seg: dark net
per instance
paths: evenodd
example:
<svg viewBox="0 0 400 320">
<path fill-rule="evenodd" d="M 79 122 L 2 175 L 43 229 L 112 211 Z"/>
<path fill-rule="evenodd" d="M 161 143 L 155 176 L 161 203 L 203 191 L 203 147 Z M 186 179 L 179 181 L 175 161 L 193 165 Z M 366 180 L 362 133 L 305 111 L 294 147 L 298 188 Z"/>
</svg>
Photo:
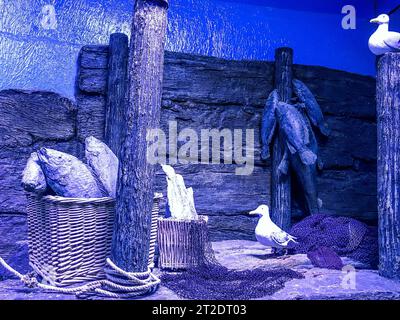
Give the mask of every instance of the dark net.
<svg viewBox="0 0 400 320">
<path fill-rule="evenodd" d="M 193 258 L 193 265 L 183 272 L 166 272 L 161 276 L 162 284 L 184 298 L 196 300 L 245 300 L 265 297 L 274 293 L 282 289 L 287 281 L 294 279 L 300 279 L 305 277 L 302 274 L 285 268 L 266 270 L 260 268 L 252 270 L 248 270 L 240 271 L 230 270 L 219 263 L 216 258 L 209 239 L 207 223 L 198 223 L 194 221 L 191 226 L 192 229 L 190 233 L 191 237 L 192 249 L 189 251 Z"/>
<path fill-rule="evenodd" d="M 378 244 L 377 235 L 374 228 L 370 227 L 363 223 L 352 218 L 344 217 L 331 216 L 323 214 L 316 214 L 310 216 L 293 226 L 290 232 L 293 236 L 297 237 L 298 244 L 294 246 L 295 253 L 308 253 L 322 247 L 332 248 L 338 255 L 349 257 L 364 263 L 374 268 L 377 266 L 378 252 Z"/>
</svg>

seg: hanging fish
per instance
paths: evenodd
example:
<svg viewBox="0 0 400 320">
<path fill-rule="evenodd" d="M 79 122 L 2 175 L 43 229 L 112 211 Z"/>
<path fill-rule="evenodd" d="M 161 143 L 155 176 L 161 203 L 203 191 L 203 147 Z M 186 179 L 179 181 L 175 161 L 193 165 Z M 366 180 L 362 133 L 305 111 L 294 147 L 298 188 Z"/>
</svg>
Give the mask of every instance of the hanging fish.
<svg viewBox="0 0 400 320">
<path fill-rule="evenodd" d="M 317 155 L 309 148 L 310 140 L 310 135 L 309 130 L 303 116 L 296 107 L 283 102 L 279 102 L 276 108 L 276 113 L 280 129 L 283 133 L 286 139 L 286 143 L 289 151 L 292 155 L 298 153 L 301 160 L 305 165 L 311 165 L 315 163 L 317 159 Z"/>
<path fill-rule="evenodd" d="M 322 200 L 318 198 L 317 177 L 317 167 L 321 169 L 323 165 L 321 159 L 318 157 L 316 164 L 306 165 L 301 161 L 299 156 L 293 155 L 290 162 L 298 182 L 301 188 L 301 196 L 299 197 L 300 192 L 296 194 L 301 202 L 301 204 L 308 213 L 313 214 L 319 213 L 319 211 L 322 206 Z M 308 129 L 310 142 L 309 142 L 308 146 L 312 152 L 318 156 L 318 145 L 315 135 L 313 132 L 310 121 L 306 115 L 306 110 L 304 104 L 301 103 L 294 106 L 296 107 L 302 115 Z M 295 192 L 298 185 L 293 185 Z"/>
<path fill-rule="evenodd" d="M 38 156 L 36 152 L 31 154 L 31 155 L 27 162 L 27 163 L 22 175 L 22 185 L 25 191 L 37 193 L 43 193 L 47 190 L 47 185 L 45 176 L 40 166 Z"/>
<path fill-rule="evenodd" d="M 87 166 L 77 158 L 71 155 L 51 149 L 42 148 L 37 152 L 40 165 L 45 174 L 47 183 L 57 195 L 65 197 L 76 198 L 99 198 L 104 196 L 96 180 Z"/>
<path fill-rule="evenodd" d="M 263 112 L 261 130 L 261 140 L 262 144 L 261 159 L 265 160 L 269 159 L 270 155 L 270 145 L 272 141 L 276 127 L 277 123 L 275 112 L 276 107 L 279 101 L 279 95 L 276 89 L 269 95 Z"/>
<path fill-rule="evenodd" d="M 320 107 L 314 96 L 305 84 L 299 80 L 295 79 L 293 81 L 293 86 L 295 93 L 301 102 L 305 104 L 307 114 L 311 122 L 314 126 L 318 127 L 321 133 L 325 136 L 329 136 L 330 132 L 328 125 L 325 121 Z"/>
</svg>

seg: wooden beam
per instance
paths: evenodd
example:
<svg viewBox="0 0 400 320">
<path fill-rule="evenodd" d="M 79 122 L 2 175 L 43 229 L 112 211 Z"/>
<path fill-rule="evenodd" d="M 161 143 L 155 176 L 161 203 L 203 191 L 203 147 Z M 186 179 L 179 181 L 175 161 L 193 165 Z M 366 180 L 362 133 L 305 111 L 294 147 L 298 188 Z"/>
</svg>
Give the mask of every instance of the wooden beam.
<svg viewBox="0 0 400 320">
<path fill-rule="evenodd" d="M 287 232 L 291 225 L 291 181 L 290 174 L 286 175 L 278 175 L 278 167 L 285 151 L 285 144 L 284 139 L 278 127 L 278 133 L 273 144 L 272 166 L 271 181 L 271 219 L 280 227 Z M 293 50 L 290 48 L 278 48 L 275 53 L 275 87 L 278 91 L 281 100 L 288 103 L 292 97 L 292 85 L 293 73 L 292 69 L 293 59 Z"/>
<path fill-rule="evenodd" d="M 128 65 L 129 49 L 128 44 L 129 40 L 127 35 L 120 33 L 111 34 L 109 48 L 109 61 L 108 65 L 109 69 L 107 97 L 105 123 L 105 137 L 106 143 L 114 153 L 116 155 L 120 158 L 120 151 L 125 131 L 126 133 L 124 117 L 126 113 L 125 109 L 126 103 L 128 79 L 127 73 L 128 71 Z"/>
<path fill-rule="evenodd" d="M 128 96 L 125 114 L 125 128 L 126 132 L 121 148 L 121 156 L 116 204 L 116 215 L 114 229 L 112 249 L 112 260 L 121 268 L 130 272 L 142 272 L 147 270 L 148 264 L 149 248 L 151 225 L 151 214 L 153 201 L 155 170 L 155 166 L 150 164 L 146 159 L 147 147 L 146 134 L 149 129 L 158 128 L 161 110 L 162 84 L 163 76 L 165 37 L 166 33 L 168 0 L 137 0 L 135 4 L 132 28 L 128 74 Z"/>
<path fill-rule="evenodd" d="M 388 53 L 381 57 L 378 62 L 377 79 L 377 97 L 378 163 L 377 162 L 378 204 L 379 242 L 379 255 L 380 261 L 379 268 L 381 275 L 391 278 L 400 278 L 400 53 Z"/>
</svg>

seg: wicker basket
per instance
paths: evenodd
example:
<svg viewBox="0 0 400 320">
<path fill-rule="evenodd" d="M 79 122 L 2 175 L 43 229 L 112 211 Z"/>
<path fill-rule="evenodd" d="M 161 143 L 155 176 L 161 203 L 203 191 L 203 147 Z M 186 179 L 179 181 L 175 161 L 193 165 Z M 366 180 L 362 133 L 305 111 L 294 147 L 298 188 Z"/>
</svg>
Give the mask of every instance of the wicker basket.
<svg viewBox="0 0 400 320">
<path fill-rule="evenodd" d="M 201 249 L 204 253 L 205 247 L 205 240 L 200 233 L 196 232 L 200 228 L 195 228 L 203 224 L 207 224 L 209 218 L 205 216 L 199 216 L 199 219 L 190 221 L 167 218 L 158 218 L 158 239 L 159 255 L 158 266 L 163 269 L 171 269 L 175 270 L 186 269 L 196 266 L 199 262 L 202 255 L 197 251 Z"/>
<path fill-rule="evenodd" d="M 30 264 L 34 270 L 52 285 L 61 287 L 79 283 L 102 279 L 105 277 L 103 268 L 110 253 L 115 209 L 115 201 L 111 198 L 88 199 L 76 198 L 66 198 L 55 196 L 47 196 L 41 197 L 36 195 L 28 194 L 28 231 Z M 159 200 L 162 195 L 157 195 L 154 201 L 152 221 L 157 220 L 159 211 Z M 152 240 L 154 248 L 154 232 L 157 233 L 157 223 L 152 223 Z M 151 249 L 149 265 L 153 263 L 154 255 Z"/>
</svg>

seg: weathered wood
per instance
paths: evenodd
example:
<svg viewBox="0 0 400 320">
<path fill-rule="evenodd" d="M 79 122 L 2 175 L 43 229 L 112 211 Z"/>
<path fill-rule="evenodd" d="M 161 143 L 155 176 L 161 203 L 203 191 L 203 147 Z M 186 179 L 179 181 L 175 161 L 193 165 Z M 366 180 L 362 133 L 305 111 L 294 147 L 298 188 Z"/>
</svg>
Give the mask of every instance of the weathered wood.
<svg viewBox="0 0 400 320">
<path fill-rule="evenodd" d="M 85 68 L 81 67 L 79 71 L 79 77 L 78 81 L 79 89 L 85 93 L 96 94 L 100 94 L 105 95 L 107 92 L 108 69 L 101 69 Z"/>
<path fill-rule="evenodd" d="M 290 175 L 278 175 L 278 167 L 282 159 L 285 149 L 284 139 L 278 127 L 278 133 L 275 139 L 273 147 L 271 181 L 271 219 L 280 227 L 284 230 L 289 230 L 291 223 L 291 180 Z M 292 96 L 292 81 L 293 77 L 292 73 L 293 57 L 293 50 L 289 48 L 278 48 L 275 53 L 275 86 L 280 96 L 281 101 L 289 102 Z"/>
<path fill-rule="evenodd" d="M 164 54 L 168 1 L 136 0 L 133 19 L 128 78 L 129 91 L 125 117 L 126 121 L 126 135 L 121 147 L 121 155 L 116 206 L 116 218 L 114 228 L 112 251 L 113 261 L 122 269 L 134 272 L 142 272 L 147 270 L 148 264 L 150 234 L 155 172 L 155 166 L 149 163 L 146 156 L 147 150 L 146 134 L 149 129 L 158 128 L 161 110 L 162 86 L 164 62 Z"/>
<path fill-rule="evenodd" d="M 105 114 L 105 110 L 106 100 L 105 96 L 101 95 L 91 95 L 79 94 L 76 98 L 78 107 L 77 118 L 77 135 L 78 139 L 82 142 L 89 136 L 93 136 L 101 140 L 104 140 Z"/>
<path fill-rule="evenodd" d="M 108 86 L 106 110 L 105 129 L 105 140 L 107 144 L 118 158 L 120 154 L 120 149 L 125 129 L 124 121 L 125 109 L 125 101 L 127 90 L 127 73 L 129 52 L 128 43 L 128 35 L 117 33 L 111 35 L 110 39 L 109 56 L 109 67 Z"/>
<path fill-rule="evenodd" d="M 83 47 L 82 48 L 80 54 L 80 67 L 90 69 L 108 69 L 109 55 L 109 46 L 93 45 L 88 45 Z"/>
<path fill-rule="evenodd" d="M 377 85 L 378 155 L 377 175 L 378 177 L 378 211 L 379 233 L 379 249 L 380 263 L 379 268 L 381 275 L 391 278 L 400 278 L 400 143 L 400 97 L 399 93 L 400 89 L 400 54 L 394 53 L 388 53 L 381 57 L 378 63 Z"/>
</svg>

